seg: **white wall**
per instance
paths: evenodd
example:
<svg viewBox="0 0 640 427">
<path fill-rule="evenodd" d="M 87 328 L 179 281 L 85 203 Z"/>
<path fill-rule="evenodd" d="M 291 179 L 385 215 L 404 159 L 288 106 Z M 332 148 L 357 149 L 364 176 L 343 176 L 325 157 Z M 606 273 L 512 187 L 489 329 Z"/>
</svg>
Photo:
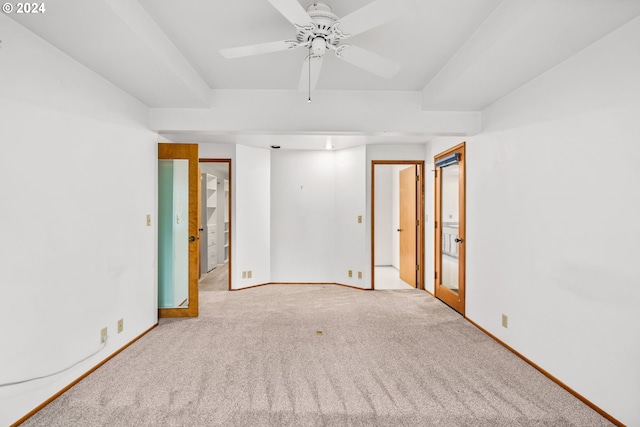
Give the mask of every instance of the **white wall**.
<svg viewBox="0 0 640 427">
<path fill-rule="evenodd" d="M 232 237 L 233 241 L 232 250 L 232 288 L 236 289 L 271 282 L 271 255 L 270 251 L 271 233 L 271 171 L 270 160 L 271 154 L 268 150 L 237 145 L 235 167 L 232 168 L 234 200 Z M 242 278 L 242 271 L 252 271 L 252 278 Z"/>
<path fill-rule="evenodd" d="M 315 282 L 330 283 L 335 282 L 360 287 L 369 287 L 366 275 L 370 251 L 364 244 L 366 223 L 365 218 L 366 208 L 364 200 L 365 174 L 365 151 L 364 147 L 335 151 L 272 151 L 271 176 L 272 190 L 271 209 L 271 234 L 272 282 Z M 363 217 L 363 223 L 357 221 L 359 215 Z M 348 278 L 348 270 L 352 270 L 353 276 Z M 358 271 L 363 273 L 362 278 L 358 278 Z"/>
<path fill-rule="evenodd" d="M 204 159 L 213 159 L 217 158 L 222 159 L 230 159 L 235 160 L 236 152 L 236 144 L 203 143 L 199 143 L 199 158 Z M 187 141 L 179 141 L 182 142 L 189 142 Z"/>
<path fill-rule="evenodd" d="M 335 153 L 330 151 L 273 151 L 271 161 L 271 220 L 271 254 L 272 282 L 335 282 L 333 275 L 335 259 L 336 206 L 335 195 L 336 166 Z"/>
<path fill-rule="evenodd" d="M 335 282 L 363 288 L 370 288 L 371 282 L 370 276 L 371 254 L 371 247 L 366 245 L 365 241 L 366 231 L 371 229 L 370 222 L 365 220 L 367 209 L 365 198 L 366 176 L 366 151 L 365 146 L 335 151 L 335 222 L 333 247 L 335 252 Z M 358 224 L 358 216 L 362 216 L 362 222 Z M 352 270 L 352 277 L 348 277 L 348 270 Z M 358 277 L 358 272 L 362 272 L 362 278 Z"/>
<path fill-rule="evenodd" d="M 391 266 L 393 261 L 392 248 L 392 235 L 391 231 L 394 225 L 392 218 L 392 211 L 393 207 L 392 198 L 392 165 L 377 165 L 375 168 L 375 195 L 374 199 L 375 207 L 375 237 L 374 254 L 375 266 Z"/>
<path fill-rule="evenodd" d="M 0 284 L 5 302 L 0 313 L 0 324 L 20 327 L 0 327 L 0 384 L 41 375 L 66 367 L 99 348 L 101 327 L 109 327 L 109 340 L 105 350 L 95 357 L 66 373 L 47 379 L 20 385 L 0 388 L 0 425 L 10 425 L 157 322 L 156 199 L 157 135 L 147 129 L 148 109 L 135 100 L 49 45 L 7 17 L 0 14 L 2 37 L 0 77 L 0 142 L 3 152 L 0 158 Z M 116 334 L 116 323 L 124 317 L 124 333 Z M 152 214 L 152 227 L 146 227 L 146 214 Z"/>
<path fill-rule="evenodd" d="M 637 244 L 640 239 L 640 193 L 636 185 L 640 182 L 640 78 L 640 19 L 634 20 L 483 111 L 484 133 L 467 140 L 467 316 L 625 425 L 640 425 L 640 371 L 637 364 L 640 359 L 640 277 L 637 266 L 640 255 Z M 461 141 L 444 138 L 429 145 L 426 155 L 432 160 L 434 154 Z M 509 315 L 509 329 L 501 328 L 501 314 Z"/>
</svg>

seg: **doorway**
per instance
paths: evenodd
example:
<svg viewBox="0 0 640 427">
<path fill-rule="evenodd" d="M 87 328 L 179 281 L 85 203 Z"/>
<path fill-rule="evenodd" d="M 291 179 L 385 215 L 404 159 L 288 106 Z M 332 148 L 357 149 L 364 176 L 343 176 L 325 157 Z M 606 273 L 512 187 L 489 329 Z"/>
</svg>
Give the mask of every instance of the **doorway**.
<svg viewBox="0 0 640 427">
<path fill-rule="evenodd" d="M 465 170 L 465 144 L 464 142 L 434 157 L 435 171 L 435 239 L 434 243 L 435 253 L 435 296 L 450 306 L 464 316 L 465 312 L 465 277 L 466 247 Z"/>
<path fill-rule="evenodd" d="M 372 230 L 371 234 L 372 250 L 372 289 L 424 289 L 424 220 L 424 186 L 423 181 L 424 161 L 413 161 L 373 160 L 372 165 L 372 185 L 371 190 L 372 198 Z"/>
<path fill-rule="evenodd" d="M 211 159 L 199 159 L 199 165 L 201 180 L 201 221 L 199 226 L 200 238 L 200 272 L 199 287 L 200 291 L 214 291 L 231 290 L 231 208 L 231 159 Z"/>
</svg>

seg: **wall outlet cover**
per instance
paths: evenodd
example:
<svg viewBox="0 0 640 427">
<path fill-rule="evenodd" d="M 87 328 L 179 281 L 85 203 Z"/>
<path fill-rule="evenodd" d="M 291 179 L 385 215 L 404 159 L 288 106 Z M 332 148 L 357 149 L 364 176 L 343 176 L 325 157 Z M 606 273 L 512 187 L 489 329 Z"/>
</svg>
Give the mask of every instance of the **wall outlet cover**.
<svg viewBox="0 0 640 427">
<path fill-rule="evenodd" d="M 124 328 L 124 323 L 123 319 L 119 319 L 117 323 L 117 331 L 118 333 L 122 333 Z"/>
</svg>

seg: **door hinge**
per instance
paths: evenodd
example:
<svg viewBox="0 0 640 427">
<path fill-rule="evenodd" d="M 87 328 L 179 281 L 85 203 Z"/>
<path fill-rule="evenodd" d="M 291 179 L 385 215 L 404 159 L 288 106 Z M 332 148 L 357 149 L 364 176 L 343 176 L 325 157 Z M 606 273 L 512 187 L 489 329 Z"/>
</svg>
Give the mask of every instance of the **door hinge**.
<svg viewBox="0 0 640 427">
<path fill-rule="evenodd" d="M 416 265 L 416 271 L 419 271 L 419 265 Z"/>
<path fill-rule="evenodd" d="M 419 181 L 419 175 L 416 175 L 416 181 Z"/>
<path fill-rule="evenodd" d="M 418 220 L 416 220 L 416 226 L 420 226 L 420 221 Z"/>
<path fill-rule="evenodd" d="M 438 228 L 438 224 L 437 221 L 434 221 L 434 228 Z"/>
<path fill-rule="evenodd" d="M 434 279 L 437 279 L 437 272 L 438 271 L 434 272 Z"/>
</svg>

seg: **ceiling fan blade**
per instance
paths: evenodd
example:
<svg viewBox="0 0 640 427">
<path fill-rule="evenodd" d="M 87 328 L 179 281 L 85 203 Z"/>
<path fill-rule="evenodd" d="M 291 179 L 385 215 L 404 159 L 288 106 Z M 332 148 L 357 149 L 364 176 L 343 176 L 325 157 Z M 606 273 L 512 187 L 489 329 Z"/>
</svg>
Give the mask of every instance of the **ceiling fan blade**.
<svg viewBox="0 0 640 427">
<path fill-rule="evenodd" d="M 298 88 L 301 91 L 311 90 L 315 89 L 320 72 L 323 60 L 323 56 L 312 56 L 304 61 L 300 77 Z M 309 65 L 311 66 L 311 70 L 309 70 Z"/>
<path fill-rule="evenodd" d="M 411 0 L 377 0 L 339 19 L 339 29 L 347 36 L 353 36 L 389 22 L 408 12 L 412 2 Z"/>
<path fill-rule="evenodd" d="M 221 55 L 228 59 L 262 54 L 292 49 L 298 47 L 298 42 L 283 40 L 281 41 L 277 41 L 264 43 L 231 48 L 222 49 L 219 51 Z"/>
<path fill-rule="evenodd" d="M 367 50 L 355 46 L 347 45 L 341 45 L 342 49 L 335 52 L 337 56 L 347 62 L 384 78 L 391 79 L 399 70 L 401 66 L 397 63 Z"/>
<path fill-rule="evenodd" d="M 293 24 L 303 27 L 312 25 L 312 19 L 297 0 L 268 0 L 285 18 Z"/>
</svg>

